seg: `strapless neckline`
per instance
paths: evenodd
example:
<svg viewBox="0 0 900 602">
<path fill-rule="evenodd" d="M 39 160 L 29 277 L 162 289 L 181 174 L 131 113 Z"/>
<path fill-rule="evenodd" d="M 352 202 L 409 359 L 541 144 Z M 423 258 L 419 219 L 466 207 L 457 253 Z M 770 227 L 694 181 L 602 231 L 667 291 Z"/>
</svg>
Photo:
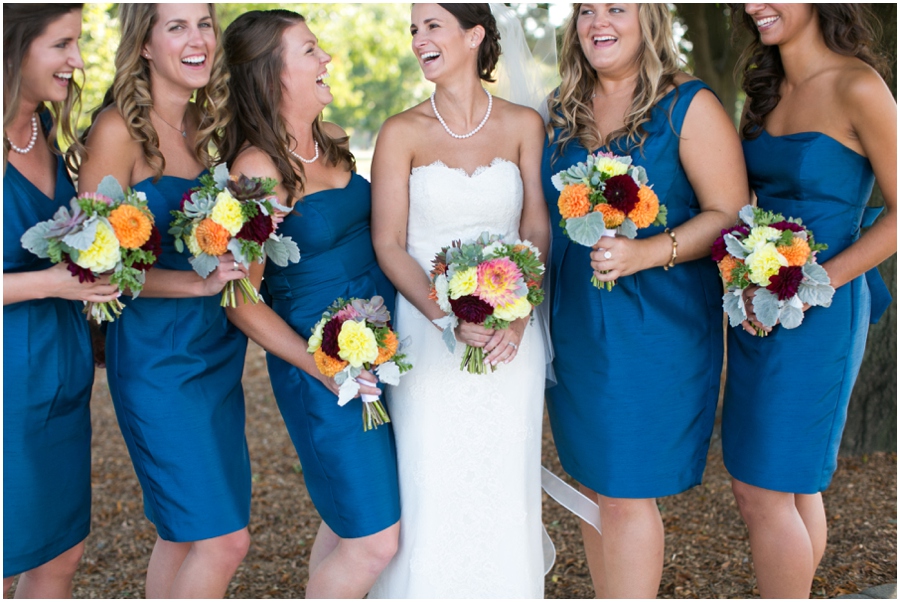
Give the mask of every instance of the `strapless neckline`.
<svg viewBox="0 0 900 602">
<path fill-rule="evenodd" d="M 797 138 L 799 139 L 819 137 L 830 141 L 846 151 L 853 154 L 861 160 L 868 161 L 868 158 L 862 155 L 856 151 L 850 148 L 835 138 L 822 132 L 814 131 L 797 132 L 779 135 L 770 134 L 767 130 L 763 129 L 760 131 L 770 139 L 775 140 Z"/>
<path fill-rule="evenodd" d="M 471 180 L 477 178 L 495 167 L 502 165 L 509 165 L 515 168 L 518 173 L 519 169 L 517 164 L 501 157 L 496 157 L 487 165 L 483 165 L 476 167 L 474 171 L 470 174 L 463 168 L 449 166 L 439 160 L 426 165 L 413 167 L 411 171 L 410 176 L 430 168 L 443 168 L 452 172 L 458 173 Z"/>
</svg>

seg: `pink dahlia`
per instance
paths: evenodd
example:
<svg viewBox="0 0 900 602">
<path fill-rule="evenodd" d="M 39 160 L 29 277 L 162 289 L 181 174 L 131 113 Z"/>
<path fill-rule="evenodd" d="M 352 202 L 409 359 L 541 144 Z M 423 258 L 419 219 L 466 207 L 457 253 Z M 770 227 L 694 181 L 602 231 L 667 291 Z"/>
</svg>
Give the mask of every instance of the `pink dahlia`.
<svg viewBox="0 0 900 602">
<path fill-rule="evenodd" d="M 493 307 L 508 305 L 516 301 L 519 296 L 516 292 L 524 285 L 524 279 L 521 271 L 513 261 L 505 256 L 481 263 L 477 269 L 477 288 L 474 294 Z"/>
</svg>

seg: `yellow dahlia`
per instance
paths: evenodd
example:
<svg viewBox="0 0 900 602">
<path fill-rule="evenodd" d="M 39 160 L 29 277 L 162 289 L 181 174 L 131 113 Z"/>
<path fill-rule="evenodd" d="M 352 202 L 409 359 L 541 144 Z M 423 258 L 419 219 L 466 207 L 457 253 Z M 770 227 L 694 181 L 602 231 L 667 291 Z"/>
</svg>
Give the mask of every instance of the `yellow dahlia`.
<svg viewBox="0 0 900 602">
<path fill-rule="evenodd" d="M 353 320 L 347 320 L 341 325 L 341 329 L 338 335 L 339 357 L 347 361 L 355 368 L 361 368 L 364 363 L 372 363 L 377 359 L 379 351 L 375 335 L 364 323 Z"/>
<path fill-rule="evenodd" d="M 122 204 L 110 213 L 109 220 L 122 247 L 129 249 L 136 249 L 141 247 L 149 240 L 153 224 L 146 214 L 135 206 Z"/>
<path fill-rule="evenodd" d="M 235 199 L 227 189 L 218 194 L 216 202 L 211 213 L 211 219 L 216 223 L 226 229 L 231 236 L 235 236 L 240 231 L 244 224 L 244 220 L 240 202 Z"/>
<path fill-rule="evenodd" d="M 472 294 L 476 289 L 478 284 L 477 275 L 477 268 L 473 267 L 463 270 L 457 271 L 449 281 L 449 294 L 451 299 L 458 299 L 463 296 Z"/>
<path fill-rule="evenodd" d="M 203 251 L 200 247 L 197 238 L 197 229 L 195 226 L 191 231 L 190 235 L 182 237 L 184 240 L 188 248 L 192 255 L 196 257 L 200 255 Z"/>
<path fill-rule="evenodd" d="M 227 246 L 231 237 L 226 229 L 211 219 L 205 218 L 195 227 L 194 232 L 199 248 L 208 255 L 217 256 L 222 255 L 227 252 Z"/>
<path fill-rule="evenodd" d="M 773 243 L 763 243 L 756 250 L 745 258 L 745 262 L 750 269 L 749 279 L 754 283 L 760 286 L 768 286 L 770 283 L 770 278 L 779 272 L 780 266 L 787 266 L 787 260 L 777 250 Z"/>
<path fill-rule="evenodd" d="M 762 245 L 771 244 L 771 241 L 777 241 L 781 236 L 781 231 L 771 227 L 765 226 L 758 226 L 751 229 L 750 234 L 744 239 L 743 244 L 748 248 L 754 251 Z"/>
<path fill-rule="evenodd" d="M 528 316 L 531 311 L 532 306 L 525 295 L 517 299 L 513 302 L 505 305 L 496 307 L 493 313 L 493 317 L 511 322 L 511 321 Z"/>
<path fill-rule="evenodd" d="M 605 176 L 610 177 L 627 174 L 628 166 L 618 161 L 608 157 L 599 157 L 595 164 L 595 169 Z"/>
<path fill-rule="evenodd" d="M 88 249 L 79 252 L 75 263 L 79 266 L 97 273 L 102 273 L 114 269 L 120 257 L 120 244 L 112 228 L 103 220 L 97 222 L 97 227 L 94 241 Z"/>
</svg>

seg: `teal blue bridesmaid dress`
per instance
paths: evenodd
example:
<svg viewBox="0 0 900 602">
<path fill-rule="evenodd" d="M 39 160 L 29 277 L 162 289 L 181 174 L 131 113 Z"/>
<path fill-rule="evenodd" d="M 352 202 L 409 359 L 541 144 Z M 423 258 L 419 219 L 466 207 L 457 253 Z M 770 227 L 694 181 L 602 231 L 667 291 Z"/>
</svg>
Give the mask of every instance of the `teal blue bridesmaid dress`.
<svg viewBox="0 0 900 602">
<path fill-rule="evenodd" d="M 543 187 L 553 229 L 549 271 L 551 298 L 551 335 L 555 353 L 553 367 L 559 384 L 547 390 L 548 412 L 562 467 L 579 482 L 604 496 L 623 498 L 651 498 L 675 494 L 701 483 L 716 410 L 723 353 L 721 287 L 715 266 L 707 259 L 679 263 L 667 271 L 657 267 L 619 278 L 612 291 L 598 290 L 591 283 L 590 248 L 569 241 L 559 226 L 558 193 L 550 181 L 552 175 L 586 159 L 588 151 L 573 140 L 560 155 L 557 141 L 545 147 L 542 169 Z M 659 101 L 644 128 L 648 134 L 642 149 L 630 148 L 621 138 L 602 150 L 632 157 L 635 164 L 644 166 L 661 204 L 668 208 L 668 227 L 675 229 L 701 212 L 698 201 L 679 159 L 679 137 L 687 110 L 698 91 L 709 88 L 697 79 L 679 85 Z M 639 230 L 638 239 L 657 235 L 664 230 L 657 226 Z"/>
<path fill-rule="evenodd" d="M 790 493 L 813 494 L 827 489 L 837 463 L 837 455 L 850 397 L 863 356 L 870 321 L 875 322 L 892 299 L 876 269 L 837 289 L 830 307 L 813 307 L 806 311 L 803 322 L 796 330 L 776 326 L 766 338 L 749 335 L 740 327 L 729 329 L 727 378 L 722 421 L 723 454 L 726 467 L 735 479 L 763 488 Z M 751 188 L 756 192 L 759 207 L 802 219 L 818 241 L 829 246 L 817 256 L 822 264 L 856 241 L 873 212 L 865 210 L 875 180 L 869 160 L 821 132 L 807 132 L 774 137 L 762 130 L 759 136 L 743 143 Z"/>
<path fill-rule="evenodd" d="M 106 346 L 108 381 L 119 423 L 143 491 L 145 513 L 164 541 L 191 542 L 228 534 L 248 526 L 250 509 L 251 477 L 248 449 L 244 432 L 245 412 L 241 379 L 246 349 L 246 337 L 228 321 L 218 294 L 206 297 L 127 299 L 122 316 L 108 326 Z M 175 251 L 173 237 L 167 233 L 171 210 L 180 208 L 183 194 L 200 182 L 165 175 L 156 182 L 147 178 L 133 187 L 145 193 L 162 236 L 162 253 L 155 266 L 167 270 L 191 270 L 187 254 Z"/>
<path fill-rule="evenodd" d="M 83 303 L 48 297 L 3 306 L 3 576 L 10 577 L 40 566 L 84 540 L 90 530 L 91 491 L 90 470 L 91 423 L 89 405 L 94 372 L 88 323 L 81 311 Z M 29 227 L 51 218 L 60 206 L 67 206 L 76 193 L 61 156 L 56 161 L 56 188 L 52 199 L 45 195 L 8 162 L 3 179 L 3 272 L 8 274 L 48 269 L 52 264 L 22 248 L 20 238 Z M 52 127 L 49 111 L 41 112 L 44 133 Z"/>
<path fill-rule="evenodd" d="M 396 523 L 400 517 L 399 494 L 393 431 L 391 423 L 363 432 L 360 400 L 356 398 L 341 408 L 337 404 L 337 397 L 316 378 L 273 355 L 267 354 L 268 368 L 275 396 L 290 435 L 301 461 L 305 483 L 313 503 L 327 525 L 341 538 L 355 538 L 374 534 Z M 301 262 L 283 267 L 268 262 L 265 269 L 263 292 L 274 311 L 304 338 L 308 338 L 325 309 L 338 298 L 368 298 L 380 294 L 393 315 L 396 290 L 376 263 L 369 225 L 371 207 L 369 182 L 353 173 L 347 187 L 321 191 L 304 197 L 279 227 L 279 232 L 292 237 L 300 246 Z"/>
</svg>

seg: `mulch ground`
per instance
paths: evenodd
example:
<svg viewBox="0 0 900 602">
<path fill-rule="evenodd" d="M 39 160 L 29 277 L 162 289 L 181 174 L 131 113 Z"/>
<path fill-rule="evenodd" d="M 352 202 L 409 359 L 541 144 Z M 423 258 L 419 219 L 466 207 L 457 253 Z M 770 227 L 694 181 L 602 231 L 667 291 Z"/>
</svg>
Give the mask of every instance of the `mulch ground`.
<svg viewBox="0 0 900 602">
<path fill-rule="evenodd" d="M 251 343 L 244 375 L 247 409 L 247 433 L 253 469 L 252 542 L 250 551 L 231 584 L 227 596 L 238 598 L 300 598 L 304 596 L 309 552 L 319 521 L 305 489 L 302 471 L 268 384 L 263 353 Z M 75 598 L 143 598 L 146 564 L 157 535 L 143 515 L 141 493 L 118 427 L 106 385 L 105 370 L 98 370 L 92 402 L 93 432 L 93 529 L 87 540 L 85 557 L 74 583 Z M 658 500 L 666 530 L 666 562 L 659 595 L 666 598 L 745 598 L 759 595 L 752 571 L 746 530 L 740 519 L 730 489 L 730 480 L 722 464 L 721 447 L 715 434 L 703 484 L 681 495 Z M 842 458 L 825 500 L 830 529 L 828 549 L 813 583 L 812 597 L 830 597 L 897 580 L 897 455 L 880 453 L 867 456 Z M 577 521 L 553 501 L 545 498 L 544 521 L 557 549 L 557 562 L 546 580 L 546 598 L 592 598 L 593 593 Z M 545 422 L 543 455 L 545 466 L 562 476 L 549 430 Z"/>
</svg>

